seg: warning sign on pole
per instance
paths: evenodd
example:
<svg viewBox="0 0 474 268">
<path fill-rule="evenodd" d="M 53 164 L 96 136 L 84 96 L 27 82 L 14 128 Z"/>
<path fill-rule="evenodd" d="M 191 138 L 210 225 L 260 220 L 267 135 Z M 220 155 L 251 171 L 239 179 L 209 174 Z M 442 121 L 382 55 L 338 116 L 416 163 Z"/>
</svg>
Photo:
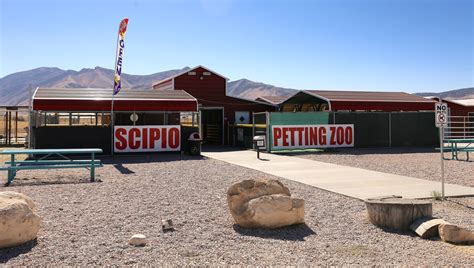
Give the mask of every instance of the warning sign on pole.
<svg viewBox="0 0 474 268">
<path fill-rule="evenodd" d="M 444 127 L 446 127 L 448 123 L 448 107 L 446 103 L 442 103 L 440 102 L 435 104 L 435 121 L 436 125 L 439 129 L 440 147 L 441 169 L 441 178 L 442 186 L 441 184 L 442 192 L 442 200 L 446 199 L 445 198 L 445 189 L 444 160 L 444 156 L 443 152 L 444 146 Z"/>
<path fill-rule="evenodd" d="M 435 118 L 436 126 L 439 127 L 445 127 L 447 126 L 448 118 L 448 107 L 446 103 L 442 103 L 440 102 L 435 104 Z"/>
</svg>

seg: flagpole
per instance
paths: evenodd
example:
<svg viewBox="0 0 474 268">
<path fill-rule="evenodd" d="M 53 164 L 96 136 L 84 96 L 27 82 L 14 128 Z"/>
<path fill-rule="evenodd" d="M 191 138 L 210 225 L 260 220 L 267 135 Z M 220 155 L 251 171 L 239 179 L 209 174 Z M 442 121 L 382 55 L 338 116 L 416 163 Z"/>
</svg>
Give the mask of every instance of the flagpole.
<svg viewBox="0 0 474 268">
<path fill-rule="evenodd" d="M 117 37 L 117 43 L 116 56 L 114 66 L 114 75 L 112 91 L 111 106 L 111 124 L 110 122 L 111 128 L 111 156 L 114 156 L 114 113 L 114 106 L 115 86 L 115 72 L 117 67 L 116 64 L 118 56 L 119 42 L 119 34 Z"/>
<path fill-rule="evenodd" d="M 120 92 L 121 86 L 122 61 L 125 46 L 124 42 L 125 34 L 127 28 L 128 22 L 128 18 L 124 18 L 120 23 L 118 32 L 116 53 L 114 73 L 114 79 L 113 77 L 114 84 L 112 92 L 111 103 L 110 121 L 111 131 L 111 156 L 115 155 L 114 154 L 114 129 L 115 125 L 114 114 L 114 96 Z"/>
</svg>

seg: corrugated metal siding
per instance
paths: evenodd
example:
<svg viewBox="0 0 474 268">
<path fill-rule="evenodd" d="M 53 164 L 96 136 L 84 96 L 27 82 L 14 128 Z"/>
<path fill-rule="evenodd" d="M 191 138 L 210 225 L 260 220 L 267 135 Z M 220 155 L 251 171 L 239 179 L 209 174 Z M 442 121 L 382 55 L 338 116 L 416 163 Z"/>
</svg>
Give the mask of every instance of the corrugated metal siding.
<svg viewBox="0 0 474 268">
<path fill-rule="evenodd" d="M 53 88 L 39 88 L 33 98 L 33 109 L 44 111 L 111 111 L 112 89 L 96 89 L 86 88 L 82 89 L 72 88 L 61 89 Z M 197 111 L 197 100 L 193 97 L 184 91 L 169 91 L 147 90 L 133 90 L 123 90 L 114 97 L 114 110 L 119 111 Z"/>
<path fill-rule="evenodd" d="M 276 105 L 281 103 L 290 97 L 291 96 L 264 96 L 257 98 L 257 100 L 261 100 L 269 103 L 272 104 Z"/>
<path fill-rule="evenodd" d="M 333 111 L 342 110 L 347 110 L 358 111 L 356 110 L 365 111 L 425 111 L 429 111 L 434 110 L 434 102 L 430 103 L 422 102 L 388 102 L 366 101 L 331 101 L 331 108 Z"/>
<path fill-rule="evenodd" d="M 153 89 L 160 90 L 173 90 L 173 79 L 169 79 L 154 85 L 153 88 Z"/>
<path fill-rule="evenodd" d="M 110 100 L 112 97 L 112 89 L 88 88 L 38 88 L 33 98 L 36 99 L 47 99 L 82 100 L 95 100 L 99 99 Z M 132 89 L 123 89 L 113 98 L 117 100 L 124 99 L 131 100 L 135 99 L 142 100 L 144 99 L 149 100 L 162 100 L 171 99 L 182 100 L 194 100 L 195 98 L 186 92 L 181 90 L 177 91 L 142 90 Z"/>
</svg>

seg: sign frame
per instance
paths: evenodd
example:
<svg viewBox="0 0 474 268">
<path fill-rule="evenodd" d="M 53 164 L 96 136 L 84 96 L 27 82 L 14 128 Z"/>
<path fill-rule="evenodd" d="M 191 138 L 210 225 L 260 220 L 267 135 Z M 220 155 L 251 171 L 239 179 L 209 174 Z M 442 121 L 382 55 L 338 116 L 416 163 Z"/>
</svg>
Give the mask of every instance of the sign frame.
<svg viewBox="0 0 474 268">
<path fill-rule="evenodd" d="M 355 137 L 354 124 L 307 124 L 303 125 L 271 125 L 270 129 L 271 135 L 270 145 L 271 151 L 278 150 L 310 149 L 354 147 L 355 143 Z M 274 130 L 279 128 L 279 131 Z"/>
<path fill-rule="evenodd" d="M 448 106 L 446 103 L 438 102 L 435 105 L 435 121 L 436 127 L 441 128 L 443 128 L 447 126 L 448 122 Z"/>
<path fill-rule="evenodd" d="M 181 149 L 181 137 L 182 133 L 180 125 L 114 125 L 113 148 L 112 148 L 115 153 L 132 153 L 155 152 L 179 152 Z"/>
</svg>

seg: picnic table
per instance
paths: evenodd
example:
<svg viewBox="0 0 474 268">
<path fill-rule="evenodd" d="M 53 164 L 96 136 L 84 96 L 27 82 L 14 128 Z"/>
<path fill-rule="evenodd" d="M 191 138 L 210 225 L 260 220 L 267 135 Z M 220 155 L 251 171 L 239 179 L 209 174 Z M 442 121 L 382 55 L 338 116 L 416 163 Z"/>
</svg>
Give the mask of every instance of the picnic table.
<svg viewBox="0 0 474 268">
<path fill-rule="evenodd" d="M 48 149 L 4 150 L 0 154 L 5 155 L 10 155 L 10 161 L 5 162 L 5 166 L 0 168 L 0 170 L 7 170 L 8 173 L 6 186 L 10 185 L 16 175 L 17 171 L 22 170 L 49 169 L 72 168 L 90 168 L 91 183 L 95 181 L 95 167 L 102 167 L 102 164 L 100 160 L 95 159 L 95 154 L 102 153 L 102 149 L 92 148 L 88 149 Z M 15 158 L 16 155 L 26 155 L 31 155 L 34 157 L 41 156 L 38 158 L 16 161 Z M 71 159 L 65 155 L 90 155 L 90 159 Z"/>
<path fill-rule="evenodd" d="M 459 152 L 466 152 L 467 157 L 467 161 L 469 161 L 469 152 L 474 152 L 474 147 L 470 146 L 474 144 L 474 138 L 459 138 L 457 139 L 451 138 L 449 139 L 444 139 L 444 142 L 448 143 L 451 145 L 447 148 L 450 148 L 452 155 L 452 159 L 454 159 L 459 160 L 458 156 Z"/>
</svg>

